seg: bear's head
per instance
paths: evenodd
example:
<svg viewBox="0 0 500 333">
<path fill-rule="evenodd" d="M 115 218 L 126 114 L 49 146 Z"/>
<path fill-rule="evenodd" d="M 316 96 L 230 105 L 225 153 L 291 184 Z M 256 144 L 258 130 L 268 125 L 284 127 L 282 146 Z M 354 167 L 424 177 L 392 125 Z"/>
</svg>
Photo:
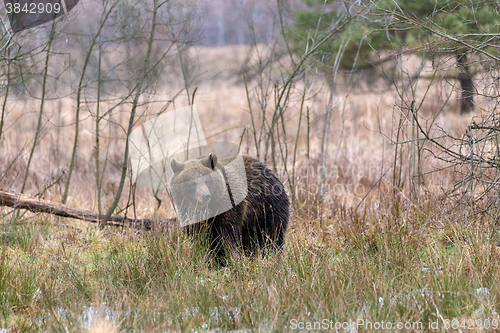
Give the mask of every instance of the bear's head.
<svg viewBox="0 0 500 333">
<path fill-rule="evenodd" d="M 175 159 L 171 160 L 171 167 L 174 174 L 171 180 L 170 185 L 174 198 L 178 203 L 191 209 L 199 209 L 207 206 L 213 199 L 218 189 L 219 174 L 216 170 L 217 162 L 217 155 L 211 154 L 205 158 L 192 160 L 184 162 L 180 162 Z"/>
</svg>

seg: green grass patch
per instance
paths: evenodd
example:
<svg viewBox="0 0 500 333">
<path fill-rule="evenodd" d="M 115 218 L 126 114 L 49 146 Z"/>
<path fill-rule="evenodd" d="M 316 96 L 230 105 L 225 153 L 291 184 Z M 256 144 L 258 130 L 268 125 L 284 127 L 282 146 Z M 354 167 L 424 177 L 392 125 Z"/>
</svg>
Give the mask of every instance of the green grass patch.
<svg viewBox="0 0 500 333">
<path fill-rule="evenodd" d="M 337 221 L 324 222 L 309 233 L 294 227 L 288 235 L 285 249 L 280 255 L 261 259 L 234 256 L 227 268 L 215 269 L 208 264 L 204 248 L 180 232 L 165 234 L 150 232 L 137 233 L 113 229 L 99 230 L 76 230 L 65 226 L 35 218 L 28 222 L 10 225 L 8 219 L 2 223 L 3 238 L 0 247 L 0 327 L 17 332 L 47 331 L 76 332 L 104 329 L 114 332 L 129 331 L 140 332 L 232 330 L 287 331 L 316 323 L 323 325 L 362 320 L 374 322 L 421 322 L 424 328 L 432 322 L 450 319 L 498 319 L 496 312 L 499 276 L 499 254 L 495 241 L 495 230 L 471 230 L 452 226 L 446 229 L 432 229 L 415 224 L 411 228 L 390 226 L 382 221 L 363 228 L 356 223 L 332 230 Z"/>
</svg>

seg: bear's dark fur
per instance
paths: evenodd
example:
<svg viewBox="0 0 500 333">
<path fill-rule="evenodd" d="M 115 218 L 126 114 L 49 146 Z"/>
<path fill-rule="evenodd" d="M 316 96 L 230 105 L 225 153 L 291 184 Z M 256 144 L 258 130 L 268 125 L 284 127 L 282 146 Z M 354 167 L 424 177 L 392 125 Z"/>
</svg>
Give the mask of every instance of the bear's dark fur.
<svg viewBox="0 0 500 333">
<path fill-rule="evenodd" d="M 270 250 L 280 250 L 283 246 L 289 218 L 289 200 L 282 184 L 270 169 L 256 159 L 246 155 L 238 156 L 243 162 L 246 176 L 242 173 L 243 165 L 238 171 L 234 158 L 228 158 L 217 161 L 216 154 L 211 154 L 207 157 L 182 163 L 172 158 L 171 165 L 174 174 L 170 183 L 170 187 L 174 201 L 178 209 L 179 218 L 184 221 L 189 220 L 190 216 L 205 211 L 207 215 L 198 215 L 198 221 L 204 220 L 187 227 L 188 234 L 200 237 L 199 233 L 203 232 L 209 244 L 209 251 L 218 264 L 225 265 L 227 261 L 227 250 L 235 250 L 248 255 L 263 254 Z M 245 188 L 245 180 L 248 192 L 242 201 L 235 205 L 237 195 L 245 192 L 233 193 Z M 221 207 L 233 207 L 226 211 L 220 212 Z M 212 216 L 205 219 L 203 216 Z"/>
</svg>

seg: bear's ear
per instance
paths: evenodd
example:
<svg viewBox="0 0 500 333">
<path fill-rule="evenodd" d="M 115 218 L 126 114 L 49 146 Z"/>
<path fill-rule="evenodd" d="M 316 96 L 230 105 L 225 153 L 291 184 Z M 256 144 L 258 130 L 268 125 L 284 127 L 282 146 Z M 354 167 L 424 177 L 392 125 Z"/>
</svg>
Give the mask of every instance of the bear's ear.
<svg viewBox="0 0 500 333">
<path fill-rule="evenodd" d="M 209 156 L 201 160 L 202 165 L 206 166 L 206 167 L 211 169 L 214 170 L 216 165 L 217 165 L 217 156 L 214 154 L 210 154 Z"/>
<path fill-rule="evenodd" d="M 180 172 L 184 169 L 185 165 L 184 163 L 177 161 L 174 157 L 171 161 L 171 167 L 175 175 L 176 174 Z"/>
</svg>

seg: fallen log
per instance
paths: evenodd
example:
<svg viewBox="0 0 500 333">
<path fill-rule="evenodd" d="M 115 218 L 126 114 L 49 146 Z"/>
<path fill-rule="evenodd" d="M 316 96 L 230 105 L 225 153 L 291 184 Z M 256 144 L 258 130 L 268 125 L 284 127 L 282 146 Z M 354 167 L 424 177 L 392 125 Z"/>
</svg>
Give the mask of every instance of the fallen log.
<svg viewBox="0 0 500 333">
<path fill-rule="evenodd" d="M 36 213 L 46 213 L 58 216 L 72 218 L 98 224 L 104 220 L 105 214 L 95 212 L 81 209 L 70 208 L 64 205 L 45 201 L 0 190 L 0 206 L 6 206 L 13 207 L 17 209 L 24 209 Z M 127 226 L 139 229 L 143 229 L 150 230 L 156 224 L 164 227 L 168 227 L 176 222 L 176 219 L 169 219 L 161 221 L 156 221 L 148 219 L 135 219 L 127 217 L 115 216 L 111 216 L 107 222 L 107 225 L 117 226 L 120 227 Z"/>
</svg>

